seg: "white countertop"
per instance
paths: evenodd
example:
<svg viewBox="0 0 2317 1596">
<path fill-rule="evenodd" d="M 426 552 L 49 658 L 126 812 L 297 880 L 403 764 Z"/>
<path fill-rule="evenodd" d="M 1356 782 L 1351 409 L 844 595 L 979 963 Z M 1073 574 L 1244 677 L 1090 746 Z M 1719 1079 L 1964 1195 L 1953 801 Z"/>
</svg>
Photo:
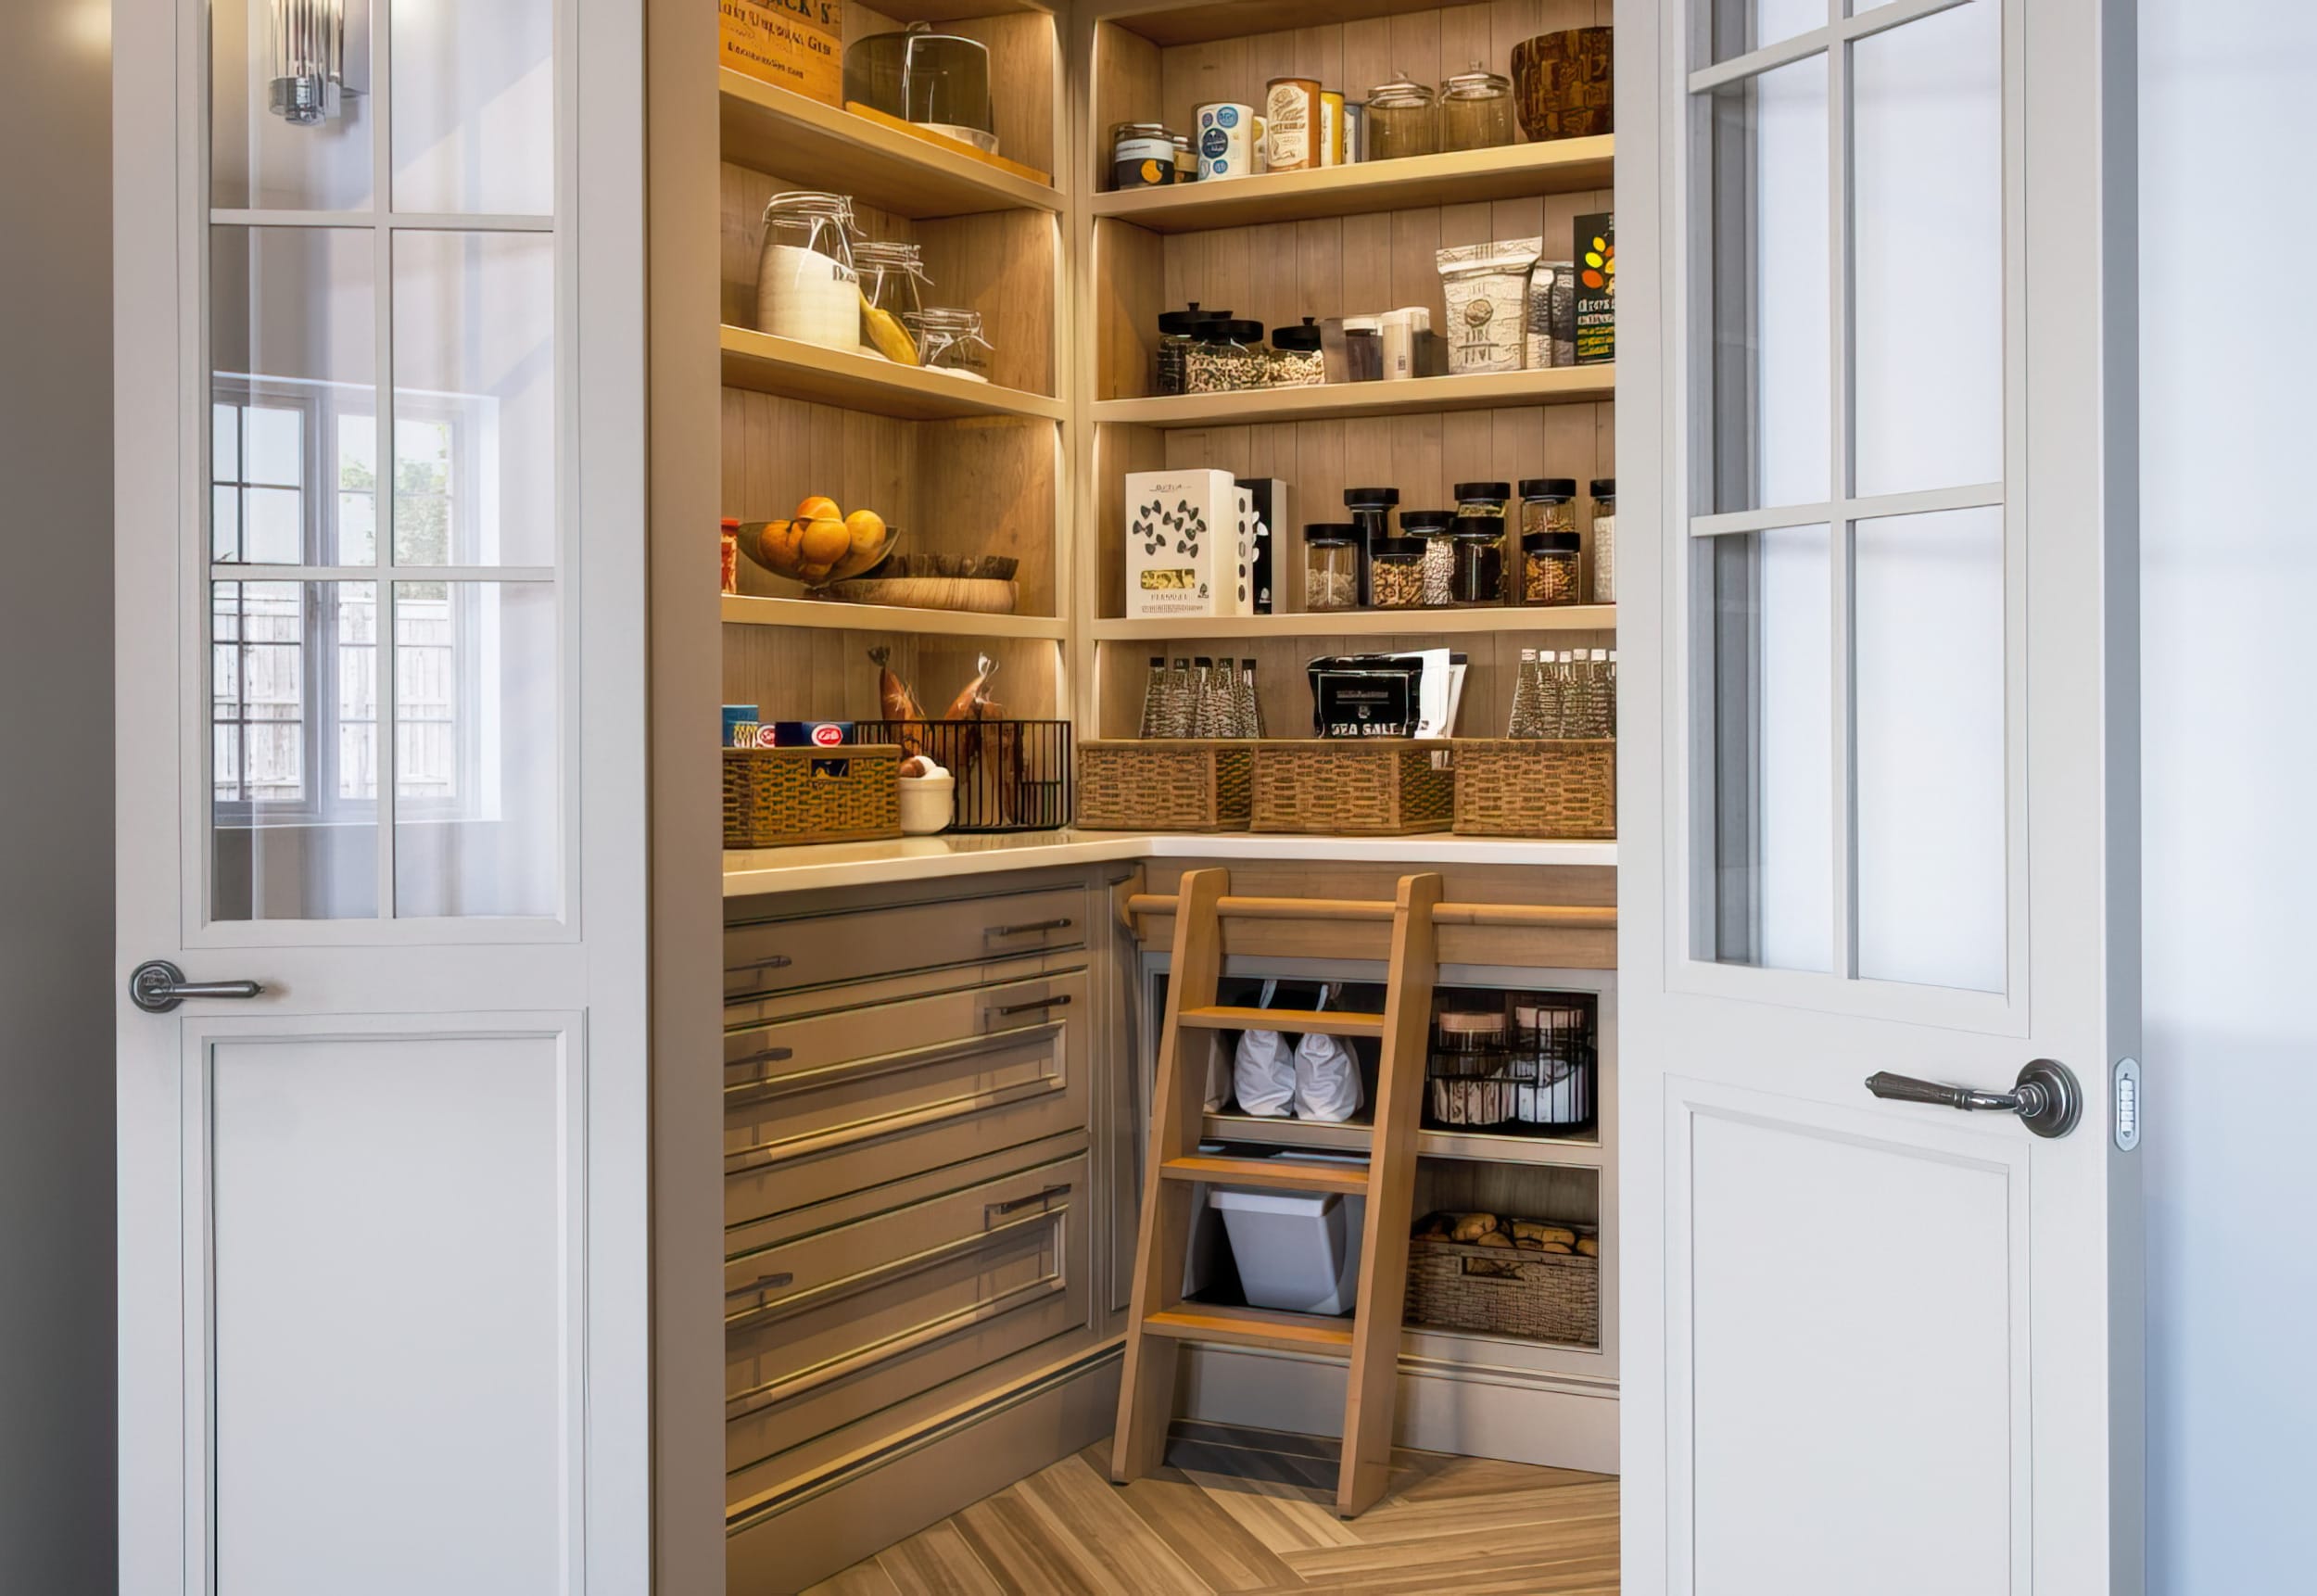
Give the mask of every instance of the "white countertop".
<svg viewBox="0 0 2317 1596">
<path fill-rule="evenodd" d="M 1003 835 L 943 836 L 725 853 L 725 896 L 729 898 L 1149 858 L 1221 858 L 1434 865 L 1616 866 L 1616 843 L 1467 837 L 1439 832 L 1403 837 L 1348 838 L 1251 833 L 1160 834 L 1074 830 Z"/>
</svg>

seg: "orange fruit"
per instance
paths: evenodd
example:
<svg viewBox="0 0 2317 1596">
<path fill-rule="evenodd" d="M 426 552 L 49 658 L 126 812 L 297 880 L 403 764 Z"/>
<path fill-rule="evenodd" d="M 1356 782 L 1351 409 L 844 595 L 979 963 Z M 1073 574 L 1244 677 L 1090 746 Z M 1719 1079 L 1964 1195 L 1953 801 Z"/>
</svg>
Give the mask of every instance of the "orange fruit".
<svg viewBox="0 0 2317 1596">
<path fill-rule="evenodd" d="M 833 517 L 814 518 L 804 528 L 799 549 L 799 558 L 805 565 L 830 568 L 852 551 L 852 538 L 845 523 Z"/>
<path fill-rule="evenodd" d="M 834 500 L 824 496 L 815 496 L 804 500 L 797 508 L 795 519 L 801 523 L 823 518 L 842 519 L 842 513 Z"/>
<path fill-rule="evenodd" d="M 887 529 L 882 518 L 872 511 L 859 510 L 845 517 L 845 523 L 850 538 L 852 553 L 855 558 L 865 559 L 873 555 L 882 548 L 886 540 Z"/>
</svg>

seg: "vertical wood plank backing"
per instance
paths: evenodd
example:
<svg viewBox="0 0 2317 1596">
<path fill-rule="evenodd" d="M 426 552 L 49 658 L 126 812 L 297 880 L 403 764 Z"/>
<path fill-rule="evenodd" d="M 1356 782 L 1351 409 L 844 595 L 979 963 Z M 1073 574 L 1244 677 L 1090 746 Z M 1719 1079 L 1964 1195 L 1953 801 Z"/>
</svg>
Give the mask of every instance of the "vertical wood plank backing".
<svg viewBox="0 0 2317 1596">
<path fill-rule="evenodd" d="M 1125 478 L 1131 474 L 1171 468 L 1166 451 L 1168 435 L 1152 428 L 1130 426 L 1097 427 L 1094 451 L 1094 468 L 1097 511 L 1095 564 L 1102 614 L 1123 614 L 1126 535 Z"/>
<path fill-rule="evenodd" d="M 1600 1171 L 1590 1169 L 1535 1166 L 1473 1160 L 1425 1158 L 1420 1161 L 1412 1213 L 1417 1218 L 1433 1211 L 1488 1212 L 1506 1217 L 1588 1224 L 1600 1223 Z"/>
<path fill-rule="evenodd" d="M 1086 193 L 1106 191 L 1110 185 L 1110 129 L 1119 122 L 1163 120 L 1164 89 L 1160 49 L 1127 29 L 1102 23 L 1095 28 L 1089 150 L 1083 186 Z"/>
<path fill-rule="evenodd" d="M 1058 648 L 1042 640 L 994 640 L 728 625 L 722 627 L 725 703 L 756 703 L 768 719 L 881 719 L 877 668 L 867 655 L 870 648 L 890 648 L 893 668 L 914 688 L 930 715 L 938 716 L 977 673 L 978 654 L 986 653 L 1000 663 L 991 691 L 1011 716 L 1048 719 L 1055 715 Z"/>
<path fill-rule="evenodd" d="M 1096 399 L 1141 397 L 1152 391 L 1158 311 L 1150 308 L 1170 301 L 1166 260 L 1159 235 L 1124 222 L 1100 219 L 1093 230 L 1097 302 L 1092 309 L 1092 331 L 1096 342 Z M 1173 303 L 1186 304 L 1199 297 L 1195 292 Z"/>
<path fill-rule="evenodd" d="M 1055 108 L 1059 44 L 1055 19 L 1049 15 L 1019 11 L 940 24 L 935 31 L 978 39 L 989 47 L 994 124 L 1002 156 L 1050 173 L 1056 172 Z"/>
</svg>

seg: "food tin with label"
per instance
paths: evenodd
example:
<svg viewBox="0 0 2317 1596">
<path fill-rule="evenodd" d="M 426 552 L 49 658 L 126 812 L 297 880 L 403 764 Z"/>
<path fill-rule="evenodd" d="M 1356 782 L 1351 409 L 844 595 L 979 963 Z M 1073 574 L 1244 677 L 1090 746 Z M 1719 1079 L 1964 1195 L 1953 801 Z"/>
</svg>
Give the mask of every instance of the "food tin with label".
<svg viewBox="0 0 2317 1596">
<path fill-rule="evenodd" d="M 1268 171 L 1278 172 L 1314 170 L 1321 166 L 1322 86 L 1317 80 L 1281 77 L 1268 82 L 1264 113 L 1268 131 L 1267 143 Z"/>
<path fill-rule="evenodd" d="M 1171 142 L 1175 151 L 1175 183 L 1186 184 L 1196 182 L 1199 174 L 1198 159 L 1196 147 L 1187 134 L 1171 134 Z"/>
<path fill-rule="evenodd" d="M 1196 110 L 1198 176 L 1201 181 L 1250 176 L 1255 171 L 1253 160 L 1254 133 L 1259 118 L 1253 107 L 1243 103 L 1222 102 L 1200 106 Z"/>
<path fill-rule="evenodd" d="M 1320 166 L 1334 167 L 1345 164 L 1346 103 L 1343 94 L 1324 90 L 1321 96 Z"/>
<path fill-rule="evenodd" d="M 1344 164 L 1359 164 L 1368 160 L 1369 108 L 1364 102 L 1346 102 L 1344 108 Z"/>
<path fill-rule="evenodd" d="M 1171 133 L 1162 123 L 1121 123 L 1113 128 L 1113 187 L 1120 190 L 1171 185 L 1176 179 L 1175 149 Z"/>
</svg>

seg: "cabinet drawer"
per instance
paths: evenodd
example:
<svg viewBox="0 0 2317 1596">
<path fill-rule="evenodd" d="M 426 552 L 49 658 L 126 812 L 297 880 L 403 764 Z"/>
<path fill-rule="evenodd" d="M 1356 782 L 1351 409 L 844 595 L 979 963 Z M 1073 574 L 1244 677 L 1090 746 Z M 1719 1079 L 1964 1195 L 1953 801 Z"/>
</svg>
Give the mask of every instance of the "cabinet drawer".
<svg viewBox="0 0 2317 1596">
<path fill-rule="evenodd" d="M 1083 1126 L 1088 1120 L 1090 1019 L 1088 973 L 1080 970 L 730 1031 L 726 1036 L 726 1223 L 737 1224 Z"/>
<path fill-rule="evenodd" d="M 956 1401 L 971 1400 L 971 1375 L 1016 1353 L 1085 1325 L 1089 1308 L 1089 1163 L 1081 1156 L 1042 1164 L 885 1213 L 812 1233 L 729 1260 L 727 1270 L 728 1471 L 739 1471 L 954 1381 Z"/>
<path fill-rule="evenodd" d="M 736 1003 L 775 993 L 846 982 L 906 971 L 953 967 L 1085 944 L 1087 933 L 1087 895 L 1082 888 L 1068 888 L 729 926 L 726 931 L 726 1000 Z"/>
</svg>

